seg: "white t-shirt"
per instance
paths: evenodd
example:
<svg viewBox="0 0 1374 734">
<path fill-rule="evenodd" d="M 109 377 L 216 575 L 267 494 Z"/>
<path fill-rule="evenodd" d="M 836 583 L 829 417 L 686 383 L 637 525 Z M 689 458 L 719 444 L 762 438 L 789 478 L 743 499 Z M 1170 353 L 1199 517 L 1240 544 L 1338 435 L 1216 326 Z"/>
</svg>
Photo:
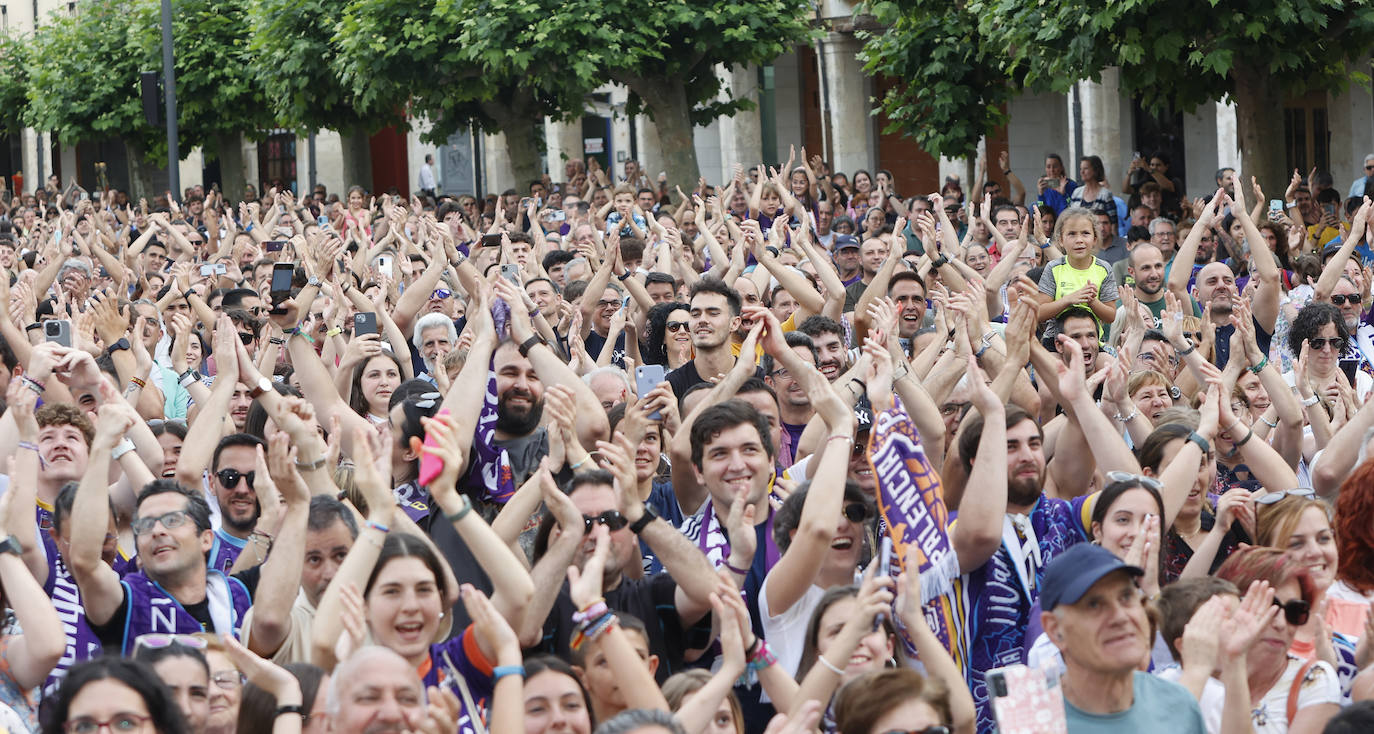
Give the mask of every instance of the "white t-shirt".
<svg viewBox="0 0 1374 734">
<path fill-rule="evenodd" d="M 1306 661 L 1290 654 L 1285 672 L 1252 710 L 1251 717 L 1254 734 L 1287 734 L 1289 727 L 1287 716 L 1288 698 L 1296 675 Z M 1340 685 L 1334 667 L 1323 661 L 1316 661 L 1309 669 L 1298 693 L 1297 711 L 1310 706 L 1329 703 L 1341 705 Z M 1224 703 L 1225 687 L 1214 678 L 1208 680 L 1199 703 L 1209 734 L 1219 733 Z M 1160 675 L 1176 682 L 1181 670 L 1172 668 Z"/>
<path fill-rule="evenodd" d="M 768 607 L 768 584 L 772 577 L 770 573 L 760 588 L 758 602 L 764 636 L 780 667 L 795 678 L 805 640 L 805 632 L 815 609 L 826 590 L 813 584 L 806 591 L 792 606 L 777 616 L 772 615 Z"/>
</svg>

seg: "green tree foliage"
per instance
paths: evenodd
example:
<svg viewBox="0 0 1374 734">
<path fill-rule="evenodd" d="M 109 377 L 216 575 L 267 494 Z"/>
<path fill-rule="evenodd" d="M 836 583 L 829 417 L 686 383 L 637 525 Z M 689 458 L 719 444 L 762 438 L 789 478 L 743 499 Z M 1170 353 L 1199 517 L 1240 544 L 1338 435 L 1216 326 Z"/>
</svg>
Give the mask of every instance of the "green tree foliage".
<svg viewBox="0 0 1374 734">
<path fill-rule="evenodd" d="M 484 66 L 479 50 L 495 42 L 493 38 L 476 45 L 464 30 L 471 15 L 492 11 L 469 3 L 446 0 L 355 0 L 348 4 L 333 40 L 339 51 L 333 66 L 344 87 L 354 90 L 358 107 L 366 113 L 384 116 L 399 108 L 427 118 L 430 124 L 424 139 L 442 144 L 450 135 L 471 125 L 488 132 L 504 132 L 517 179 L 537 179 L 540 173 L 539 129 L 544 116 L 561 117 L 582 113 L 587 83 L 564 68 L 562 50 L 526 37 L 519 40 L 526 56 L 539 61 L 524 65 L 516 74 L 511 66 Z M 511 13 L 536 6 L 532 4 L 507 8 Z M 521 19 L 507 18 L 513 26 Z"/>
<path fill-rule="evenodd" d="M 692 127 L 741 108 L 741 101 L 722 99 L 716 65 L 763 64 L 809 38 L 811 4 L 797 0 L 706 0 L 698 3 L 685 0 L 573 0 L 557 3 L 546 0 L 468 0 L 460 43 L 484 71 L 505 79 L 529 76 L 546 81 L 550 74 L 572 74 L 586 89 L 611 80 L 626 85 L 634 95 L 634 108 L 648 112 L 657 126 L 667 169 L 684 187 L 695 183 L 699 171 L 692 141 Z"/>
<path fill-rule="evenodd" d="M 253 139 L 261 137 L 261 131 L 272 126 L 273 118 L 267 106 L 265 90 L 256 73 L 249 44 L 251 36 L 247 10 L 242 4 L 218 2 L 214 0 L 175 0 L 173 7 L 173 44 L 178 106 L 178 131 L 182 151 L 199 145 L 211 156 L 218 155 L 221 143 L 237 145 L 239 133 Z M 161 0 L 141 0 L 134 8 L 132 40 L 142 52 L 141 66 L 145 70 L 160 70 L 162 66 Z"/>
<path fill-rule="evenodd" d="M 29 127 L 54 133 L 64 145 L 74 145 L 78 142 L 122 137 L 145 145 L 153 136 L 153 131 L 144 121 L 138 97 L 139 64 L 143 54 L 131 41 L 131 17 L 127 3 L 120 0 L 86 0 L 75 15 L 57 12 L 38 28 L 33 38 L 27 66 L 29 78 L 28 101 L 24 118 Z"/>
<path fill-rule="evenodd" d="M 28 103 L 27 90 L 30 83 L 27 66 L 29 49 L 26 39 L 15 37 L 7 34 L 0 34 L 0 127 L 5 133 L 14 135 L 21 133 L 24 126 L 24 116 Z"/>
<path fill-rule="evenodd" d="M 902 80 L 904 84 L 881 100 L 896 130 L 915 135 L 934 152 L 952 156 L 970 154 L 976 137 L 923 132 L 923 128 L 953 129 L 969 119 L 986 134 L 1002 117 L 989 109 L 1021 90 L 1063 92 L 1078 80 L 1097 79 L 1104 68 L 1120 67 L 1122 88 L 1154 108 L 1170 104 L 1185 110 L 1229 96 L 1237 105 L 1241 144 L 1248 170 L 1273 186 L 1283 181 L 1282 116 L 1277 114 L 1285 96 L 1314 91 L 1342 92 L 1352 80 L 1366 84 L 1368 77 L 1351 66 L 1374 42 L 1374 5 L 1340 0 L 1135 0 L 1103 4 L 1069 0 L 1042 0 L 1032 3 L 1009 0 L 971 0 L 956 12 L 927 0 L 881 0 L 866 7 L 891 30 L 868 38 L 864 54 L 868 70 Z M 943 83 L 953 84 L 944 97 L 956 103 L 943 105 L 914 89 Z M 948 23 L 915 16 L 947 14 L 962 18 Z"/>
</svg>

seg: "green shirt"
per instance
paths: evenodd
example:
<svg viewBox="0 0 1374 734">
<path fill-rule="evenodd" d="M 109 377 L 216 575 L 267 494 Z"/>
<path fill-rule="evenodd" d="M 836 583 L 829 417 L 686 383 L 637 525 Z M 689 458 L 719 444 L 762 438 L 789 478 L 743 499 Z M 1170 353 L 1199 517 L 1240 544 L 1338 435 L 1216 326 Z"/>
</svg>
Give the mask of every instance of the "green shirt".
<svg viewBox="0 0 1374 734">
<path fill-rule="evenodd" d="M 1206 734 L 1206 728 L 1197 702 L 1184 686 L 1136 670 L 1134 674 L 1133 699 L 1130 709 L 1112 714 L 1092 714 L 1081 711 L 1065 700 L 1068 734 L 1127 734 L 1135 732 L 1166 732 L 1170 734 Z"/>
</svg>

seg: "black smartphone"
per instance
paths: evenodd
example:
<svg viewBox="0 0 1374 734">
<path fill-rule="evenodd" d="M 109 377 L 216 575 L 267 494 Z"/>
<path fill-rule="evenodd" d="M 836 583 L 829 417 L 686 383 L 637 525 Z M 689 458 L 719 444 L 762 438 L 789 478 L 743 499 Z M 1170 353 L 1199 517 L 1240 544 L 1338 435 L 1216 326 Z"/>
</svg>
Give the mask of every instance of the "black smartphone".
<svg viewBox="0 0 1374 734">
<path fill-rule="evenodd" d="M 498 234 L 491 234 L 483 235 L 481 239 L 481 243 L 483 247 L 500 247 L 501 243 L 501 234 L 497 233 Z"/>
<path fill-rule="evenodd" d="M 354 319 L 353 336 L 356 337 L 371 334 L 378 334 L 377 319 L 376 313 L 372 312 L 359 312 L 354 315 Z"/>
<path fill-rule="evenodd" d="M 46 341 L 56 343 L 64 347 L 72 347 L 71 321 L 63 319 L 61 320 L 49 320 L 44 322 L 44 333 Z"/>
<path fill-rule="evenodd" d="M 283 250 L 285 244 L 285 240 L 270 240 L 263 243 L 265 252 L 279 252 Z"/>
<path fill-rule="evenodd" d="M 295 267 L 294 263 L 275 263 L 271 274 L 269 295 L 272 305 L 270 313 L 279 314 L 286 312 L 280 305 L 291 297 L 291 293 Z"/>
</svg>

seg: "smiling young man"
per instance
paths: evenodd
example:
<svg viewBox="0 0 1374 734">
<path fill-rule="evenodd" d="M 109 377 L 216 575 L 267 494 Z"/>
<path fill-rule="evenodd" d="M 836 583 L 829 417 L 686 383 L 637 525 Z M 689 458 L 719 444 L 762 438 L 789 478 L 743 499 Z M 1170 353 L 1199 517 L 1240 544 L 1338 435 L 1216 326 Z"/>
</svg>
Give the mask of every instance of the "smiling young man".
<svg viewBox="0 0 1374 734">
<path fill-rule="evenodd" d="M 215 541 L 205 496 L 169 480 L 155 480 L 142 488 L 136 500 L 132 524 L 141 570 L 121 576 L 103 559 L 102 551 L 110 514 L 106 474 L 112 448 L 139 417 L 127 404 L 113 403 L 101 407 L 87 470 L 81 481 L 71 518 L 74 529 L 69 567 L 79 587 L 88 622 L 107 650 L 130 654 L 138 636 L 149 633 L 186 634 L 207 631 L 241 637 L 244 614 L 258 596 L 255 626 L 263 627 L 285 617 L 300 581 L 308 503 L 304 482 L 291 482 L 294 491 L 286 491 L 283 522 L 273 551 L 262 565 L 231 577 L 207 566 L 207 556 Z"/>
<path fill-rule="evenodd" d="M 262 440 L 250 434 L 236 433 L 221 438 L 214 452 L 209 480 L 211 493 L 215 500 L 220 525 L 214 534 L 214 543 L 210 553 L 210 567 L 227 574 L 250 542 L 259 544 L 257 551 L 262 557 L 270 547 L 272 538 L 269 533 L 256 531 L 261 509 L 254 486 L 258 447 L 266 447 Z"/>
<path fill-rule="evenodd" d="M 665 378 L 679 399 L 693 387 L 728 371 L 734 366 L 736 359 L 732 347 L 732 335 L 740 328 L 742 305 L 740 294 L 718 279 L 703 278 L 694 283 L 688 297 L 691 334 L 694 353 L 693 359 L 667 374 Z"/>
</svg>

